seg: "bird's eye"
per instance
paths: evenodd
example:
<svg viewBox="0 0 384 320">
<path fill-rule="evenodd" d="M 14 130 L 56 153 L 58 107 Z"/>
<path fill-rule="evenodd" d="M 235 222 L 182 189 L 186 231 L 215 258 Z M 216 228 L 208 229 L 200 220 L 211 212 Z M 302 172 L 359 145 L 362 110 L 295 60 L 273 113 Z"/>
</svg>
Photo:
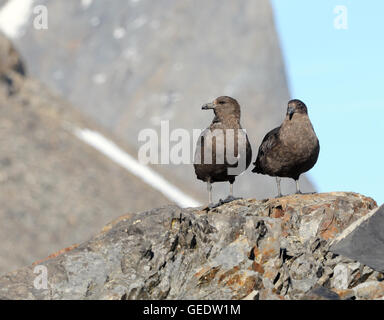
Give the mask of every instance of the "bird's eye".
<svg viewBox="0 0 384 320">
<path fill-rule="evenodd" d="M 225 101 L 219 101 L 219 104 L 225 104 Z"/>
</svg>

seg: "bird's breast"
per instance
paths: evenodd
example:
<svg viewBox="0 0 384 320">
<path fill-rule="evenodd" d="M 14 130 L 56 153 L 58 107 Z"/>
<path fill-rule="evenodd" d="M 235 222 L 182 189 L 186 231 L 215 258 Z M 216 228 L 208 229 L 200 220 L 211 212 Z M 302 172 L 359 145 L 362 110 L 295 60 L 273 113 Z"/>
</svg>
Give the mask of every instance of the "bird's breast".
<svg viewBox="0 0 384 320">
<path fill-rule="evenodd" d="M 313 152 L 317 149 L 319 144 L 318 139 L 311 123 L 305 119 L 300 121 L 289 123 L 282 127 L 281 132 L 282 140 L 285 148 L 298 155 L 298 157 L 305 156 Z"/>
</svg>

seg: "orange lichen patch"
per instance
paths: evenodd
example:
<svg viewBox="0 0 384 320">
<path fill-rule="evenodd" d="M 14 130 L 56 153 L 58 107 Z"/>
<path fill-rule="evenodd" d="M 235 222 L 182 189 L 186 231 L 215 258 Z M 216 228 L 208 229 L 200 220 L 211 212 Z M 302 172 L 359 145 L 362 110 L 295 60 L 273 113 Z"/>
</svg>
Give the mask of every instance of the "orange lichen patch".
<svg viewBox="0 0 384 320">
<path fill-rule="evenodd" d="M 326 210 L 326 216 L 321 223 L 319 230 L 319 234 L 323 239 L 328 240 L 333 238 L 338 234 L 340 230 L 337 226 L 337 222 L 335 218 L 334 213 L 328 210 Z"/>
<path fill-rule="evenodd" d="M 208 212 L 206 211 L 209 211 L 209 209 L 207 206 L 202 208 L 199 210 L 197 208 L 195 212 L 194 210 L 194 214 L 197 215 L 204 215 Z"/>
<path fill-rule="evenodd" d="M 246 295 L 252 292 L 257 282 L 257 278 L 254 276 L 249 276 L 248 277 L 246 273 L 239 273 L 230 277 L 229 280 L 224 284 L 232 289 L 238 291 L 244 291 L 245 295 Z"/>
<path fill-rule="evenodd" d="M 100 234 L 103 234 L 107 232 L 112 229 L 113 226 L 120 222 L 131 218 L 133 214 L 129 213 L 128 214 L 121 216 L 112 221 L 105 226 L 104 227 L 100 232 Z"/>
<path fill-rule="evenodd" d="M 341 290 L 339 289 L 332 289 L 332 291 L 339 295 L 341 299 L 345 299 L 355 295 L 354 291 L 350 289 Z"/>
<path fill-rule="evenodd" d="M 254 276 L 249 276 L 245 279 L 244 283 L 243 288 L 245 292 L 245 296 L 249 295 L 254 289 L 257 283 L 257 278 Z"/>
<path fill-rule="evenodd" d="M 265 247 L 261 250 L 261 261 L 259 262 L 263 263 L 274 257 L 278 256 L 280 252 L 279 249 L 281 249 L 273 245 L 274 244 L 276 243 L 276 239 L 271 237 L 264 243 L 266 243 Z"/>
<path fill-rule="evenodd" d="M 373 299 L 382 299 L 384 296 L 384 283 L 380 282 L 378 283 L 368 284 L 370 283 L 360 285 L 356 287 L 354 291 L 359 298 L 372 300 Z"/>
<path fill-rule="evenodd" d="M 285 237 L 289 235 L 290 233 L 291 228 L 290 224 L 291 214 L 286 213 L 283 217 L 282 220 L 281 228 L 282 230 L 282 236 Z"/>
<path fill-rule="evenodd" d="M 233 283 L 226 283 L 228 284 L 230 288 L 235 294 L 231 299 L 237 300 L 245 298 L 247 296 L 253 292 L 260 282 L 258 278 L 254 276 L 248 276 L 248 278 L 245 274 L 237 277 L 237 281 L 234 279 Z"/>
<path fill-rule="evenodd" d="M 226 283 L 227 286 L 232 286 L 237 285 L 242 286 L 244 281 L 244 279 L 240 276 L 242 275 L 236 274 L 229 278 L 229 279 Z"/>
<path fill-rule="evenodd" d="M 236 240 L 240 239 L 238 238 L 243 234 L 239 231 L 237 231 L 234 235 L 234 239 Z"/>
<path fill-rule="evenodd" d="M 259 256 L 260 252 L 259 248 L 255 246 L 253 249 L 253 251 L 254 257 L 255 257 Z"/>
<path fill-rule="evenodd" d="M 220 269 L 222 267 L 218 266 L 210 269 L 199 278 L 199 285 L 207 283 L 213 280 Z"/>
<path fill-rule="evenodd" d="M 272 281 L 275 279 L 277 272 L 275 269 L 271 268 L 267 270 L 264 273 L 264 277 L 266 277 Z"/>
<path fill-rule="evenodd" d="M 273 207 L 270 209 L 270 217 L 275 218 L 280 218 L 284 216 L 284 211 L 282 206 L 281 205 L 277 205 L 279 206 Z"/>
<path fill-rule="evenodd" d="M 303 208 L 301 212 L 303 215 L 307 215 L 312 213 L 317 210 L 322 209 L 330 208 L 331 206 L 331 204 L 327 203 L 321 203 L 323 204 L 313 205 L 307 206 Z"/>
<path fill-rule="evenodd" d="M 272 256 L 276 255 L 276 253 L 274 249 L 273 248 L 269 248 L 262 251 L 262 262 L 265 262 L 269 260 Z"/>
<path fill-rule="evenodd" d="M 368 207 L 369 210 L 372 210 L 378 207 L 377 202 L 371 198 L 363 197 L 365 203 L 366 202 L 370 202 L 367 207 Z"/>
<path fill-rule="evenodd" d="M 272 291 L 272 293 L 274 293 L 277 298 L 281 300 L 285 300 L 284 297 L 278 294 L 277 295 L 277 290 L 278 289 L 274 288 L 270 291 Z"/>
<path fill-rule="evenodd" d="M 283 224 L 284 223 L 290 222 L 289 221 L 291 218 L 291 214 L 287 213 L 285 214 L 284 215 L 284 216 L 282 220 L 283 220 Z"/>
<path fill-rule="evenodd" d="M 252 264 L 252 270 L 253 270 L 261 274 L 265 273 L 264 272 L 264 269 L 261 264 L 260 264 L 255 261 Z"/>
<path fill-rule="evenodd" d="M 52 254 L 45 258 L 32 263 L 32 265 L 37 265 L 50 259 L 55 258 L 60 255 L 64 253 L 68 252 L 78 247 L 78 244 L 74 244 L 74 245 L 68 247 L 60 250 Z"/>
<path fill-rule="evenodd" d="M 251 260 L 255 260 L 253 261 L 260 262 L 262 258 L 262 257 L 261 253 L 258 247 L 254 246 L 256 247 L 253 247 L 251 251 L 249 252 L 248 257 Z"/>
<path fill-rule="evenodd" d="M 285 207 L 285 211 L 288 212 L 293 212 L 297 210 L 294 208 L 294 207 L 286 205 L 288 206 Z"/>
<path fill-rule="evenodd" d="M 279 198 L 281 199 L 270 199 L 268 204 L 270 209 L 278 207 L 281 207 L 284 211 L 286 210 L 287 202 L 284 198 Z"/>
<path fill-rule="evenodd" d="M 241 269 L 237 266 L 236 266 L 231 269 L 227 271 L 220 275 L 219 280 L 217 281 L 221 282 L 226 278 L 232 275 Z"/>
<path fill-rule="evenodd" d="M 335 238 L 335 237 L 340 231 L 335 225 L 331 225 L 329 228 L 322 232 L 320 232 L 320 236 L 324 239 L 327 240 Z"/>
<path fill-rule="evenodd" d="M 362 272 L 358 271 L 353 275 L 353 277 L 350 282 L 350 286 L 353 287 L 354 287 L 357 282 L 361 277 L 361 273 Z"/>
<path fill-rule="evenodd" d="M 363 201 L 355 203 L 353 207 L 354 213 L 356 213 L 362 209 L 369 209 L 366 211 L 361 213 L 362 216 L 366 215 L 369 211 L 377 207 L 377 204 L 373 199 L 362 196 Z M 370 200 L 372 201 L 369 201 Z"/>
<path fill-rule="evenodd" d="M 289 195 L 284 197 L 276 199 L 271 199 L 270 201 L 271 205 L 276 206 L 276 207 L 280 205 L 283 209 L 283 210 L 287 211 L 290 205 L 291 206 L 295 206 L 304 200 L 310 199 L 314 196 L 312 195 L 299 195 L 301 196 L 295 195 Z"/>
<path fill-rule="evenodd" d="M 211 268 L 208 267 L 203 267 L 203 268 L 198 271 L 198 272 L 193 275 L 198 278 L 199 278 Z"/>
</svg>

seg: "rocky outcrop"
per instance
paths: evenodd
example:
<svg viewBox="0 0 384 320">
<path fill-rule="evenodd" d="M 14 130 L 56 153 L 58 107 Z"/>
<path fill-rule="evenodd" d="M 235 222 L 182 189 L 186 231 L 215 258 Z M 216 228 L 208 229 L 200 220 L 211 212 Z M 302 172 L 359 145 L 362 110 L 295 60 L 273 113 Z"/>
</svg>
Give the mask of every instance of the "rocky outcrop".
<svg viewBox="0 0 384 320">
<path fill-rule="evenodd" d="M 0 297 L 8 299 L 255 299 L 379 299 L 384 297 L 383 274 L 361 263 L 329 251 L 330 244 L 342 231 L 376 207 L 376 201 L 358 194 L 337 192 L 311 195 L 293 195 L 277 199 L 255 200 L 238 200 L 209 211 L 199 208 L 181 209 L 175 206 L 169 206 L 140 213 L 124 215 L 108 225 L 97 235 L 90 240 L 76 247 L 69 248 L 50 257 L 0 278 Z M 36 289 L 34 282 L 37 276 L 34 272 L 36 266 L 46 266 L 48 287 Z"/>
<path fill-rule="evenodd" d="M 22 82 L 25 75 L 25 67 L 19 54 L 14 48 L 13 44 L 6 37 L 0 33 L 0 83 L 2 84 L 0 87 L 0 93 L 7 95 L 11 95 L 17 92 L 20 88 Z"/>
<path fill-rule="evenodd" d="M 10 72 L 15 72 L 25 76 L 25 67 L 22 61 L 20 56 L 14 47 L 10 40 L 8 40 L 5 36 L 1 34 L 0 37 L 0 74 L 5 75 Z"/>
<path fill-rule="evenodd" d="M 376 210 L 372 210 L 369 214 L 364 216 L 355 222 L 334 240 L 331 246 L 331 251 L 348 257 L 352 259 L 356 259 L 379 271 L 384 272 L 384 239 L 383 235 L 384 217 L 384 205 Z"/>
</svg>

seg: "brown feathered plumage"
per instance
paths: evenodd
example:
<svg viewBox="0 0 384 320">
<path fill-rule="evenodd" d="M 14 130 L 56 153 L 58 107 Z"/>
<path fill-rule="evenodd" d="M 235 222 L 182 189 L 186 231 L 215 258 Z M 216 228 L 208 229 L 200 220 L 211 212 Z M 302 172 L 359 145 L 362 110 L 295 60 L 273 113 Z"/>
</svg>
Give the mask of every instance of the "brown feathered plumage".
<svg viewBox="0 0 384 320">
<path fill-rule="evenodd" d="M 218 98 L 212 103 L 208 103 L 202 107 L 203 110 L 214 109 L 215 116 L 211 124 L 207 129 L 203 131 L 198 140 L 195 154 L 194 165 L 195 171 L 197 178 L 207 183 L 210 204 L 212 202 L 211 189 L 211 183 L 228 181 L 231 185 L 230 194 L 226 202 L 233 200 L 233 191 L 232 186 L 237 176 L 247 169 L 251 162 L 252 156 L 252 150 L 246 134 L 243 130 L 240 124 L 240 106 L 236 100 L 230 97 L 224 96 Z"/>
<path fill-rule="evenodd" d="M 298 182 L 300 175 L 313 167 L 317 161 L 320 149 L 319 141 L 308 116 L 307 107 L 302 101 L 296 99 L 288 101 L 288 105 L 286 117 L 281 126 L 274 129 L 265 136 L 260 146 L 257 158 L 254 164 L 255 166 L 252 172 L 264 174 L 277 177 L 278 192 L 281 197 L 280 182 L 280 177 L 288 177 L 296 180 L 297 193 L 301 193 Z"/>
</svg>

